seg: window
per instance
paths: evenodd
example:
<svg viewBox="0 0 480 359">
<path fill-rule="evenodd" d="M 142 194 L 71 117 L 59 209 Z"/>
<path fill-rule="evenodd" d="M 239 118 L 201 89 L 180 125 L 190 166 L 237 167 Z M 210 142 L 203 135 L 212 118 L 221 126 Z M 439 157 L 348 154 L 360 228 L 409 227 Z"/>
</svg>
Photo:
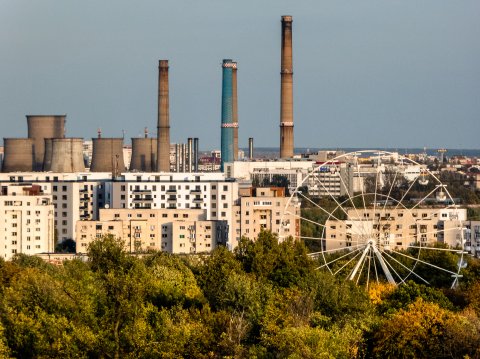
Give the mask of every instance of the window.
<svg viewBox="0 0 480 359">
<path fill-rule="evenodd" d="M 184 234 L 180 234 L 179 237 L 181 239 L 185 238 L 185 235 Z"/>
<path fill-rule="evenodd" d="M 183 214 L 183 218 L 188 218 L 188 214 Z"/>
<path fill-rule="evenodd" d="M 162 216 L 162 218 L 166 218 L 169 216 L 165 213 L 163 213 Z"/>
</svg>

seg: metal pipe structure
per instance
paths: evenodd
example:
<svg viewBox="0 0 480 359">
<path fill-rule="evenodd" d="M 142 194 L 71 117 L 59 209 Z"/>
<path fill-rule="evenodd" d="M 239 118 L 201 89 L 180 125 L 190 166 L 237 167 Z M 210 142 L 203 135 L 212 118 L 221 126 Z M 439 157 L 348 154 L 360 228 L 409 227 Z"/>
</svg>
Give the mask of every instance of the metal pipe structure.
<svg viewBox="0 0 480 359">
<path fill-rule="evenodd" d="M 45 154 L 45 144 L 44 140 L 47 138 L 65 138 L 65 123 L 66 115 L 27 115 L 28 137 L 34 140 L 34 164 L 33 171 L 42 171 L 43 167 L 43 162 Z"/>
<path fill-rule="evenodd" d="M 233 157 L 234 161 L 238 160 L 238 126 L 239 128 L 238 121 L 238 104 L 237 81 L 237 63 L 233 61 L 232 74 L 232 105 L 233 127 Z"/>
<path fill-rule="evenodd" d="M 180 146 L 177 142 L 177 144 L 175 144 L 175 168 L 177 173 L 180 172 Z"/>
<path fill-rule="evenodd" d="M 293 102 L 293 72 L 292 49 L 292 16 L 282 16 L 282 33 L 281 56 L 281 93 L 280 126 L 280 158 L 291 158 L 294 154 L 294 137 Z"/>
<path fill-rule="evenodd" d="M 229 59 L 224 59 L 222 65 L 222 97 L 221 120 L 221 163 L 220 170 L 223 171 L 225 162 L 232 162 L 234 158 L 233 151 L 233 130 L 234 126 L 233 121 L 232 76 L 233 62 Z"/>
<path fill-rule="evenodd" d="M 158 112 L 157 135 L 157 163 L 156 170 L 160 172 L 170 172 L 170 136 L 169 113 L 169 69 L 168 60 L 159 60 L 159 76 L 158 99 Z"/>
<path fill-rule="evenodd" d="M 198 172 L 199 170 L 199 138 L 194 138 L 194 148 L 193 152 L 194 152 L 193 158 L 194 166 L 194 172 Z"/>
<path fill-rule="evenodd" d="M 253 140 L 255 140 L 251 137 L 250 136 L 248 143 L 248 148 L 249 150 L 248 155 L 250 160 L 254 159 L 253 158 L 253 153 L 254 149 L 253 144 L 254 146 Z"/>
<path fill-rule="evenodd" d="M 187 158 L 188 162 L 187 163 L 187 172 L 192 172 L 193 170 L 193 138 L 188 138 L 187 143 L 187 151 L 188 149 Z"/>
<path fill-rule="evenodd" d="M 182 167 L 182 171 L 180 172 L 186 172 L 186 146 L 183 142 L 181 145 L 181 147 Z"/>
</svg>

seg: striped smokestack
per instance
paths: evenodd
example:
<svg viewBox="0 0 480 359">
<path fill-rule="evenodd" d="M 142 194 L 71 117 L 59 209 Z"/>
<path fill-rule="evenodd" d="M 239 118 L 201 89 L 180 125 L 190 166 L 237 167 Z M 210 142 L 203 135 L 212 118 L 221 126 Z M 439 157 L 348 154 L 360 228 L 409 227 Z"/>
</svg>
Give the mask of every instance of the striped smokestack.
<svg viewBox="0 0 480 359">
<path fill-rule="evenodd" d="M 282 16 L 282 33 L 281 56 L 281 98 L 280 131 L 280 158 L 292 158 L 294 153 L 293 112 L 293 73 L 292 50 L 292 16 Z"/>
<path fill-rule="evenodd" d="M 232 70 L 235 64 L 229 59 L 224 59 L 222 66 L 222 97 L 221 120 L 221 171 L 223 171 L 225 162 L 232 162 L 234 158 L 233 138 L 234 136 L 233 127 L 234 129 L 233 116 L 232 89 Z"/>
<path fill-rule="evenodd" d="M 237 63 L 233 61 L 232 74 L 232 101 L 233 123 L 233 156 L 235 161 L 238 160 L 238 109 L 237 86 Z"/>
<path fill-rule="evenodd" d="M 169 78 L 168 71 L 169 69 L 168 60 L 159 60 L 159 74 L 158 97 L 158 113 L 157 136 L 157 164 L 156 169 L 160 172 L 170 172 L 170 142 L 169 109 Z"/>
</svg>

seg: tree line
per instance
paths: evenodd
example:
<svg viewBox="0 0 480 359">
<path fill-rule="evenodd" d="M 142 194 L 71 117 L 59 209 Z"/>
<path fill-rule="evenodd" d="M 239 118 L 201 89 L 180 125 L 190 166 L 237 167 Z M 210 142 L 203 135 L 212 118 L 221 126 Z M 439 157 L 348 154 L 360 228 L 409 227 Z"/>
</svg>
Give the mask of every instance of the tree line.
<svg viewBox="0 0 480 359">
<path fill-rule="evenodd" d="M 107 236 L 90 244 L 88 261 L 73 260 L 64 262 L 63 266 L 53 266 L 34 256 L 18 255 L 10 262 L 0 261 L 0 358 L 315 358 L 480 358 L 480 263 L 472 258 L 459 288 L 452 290 L 440 287 L 429 287 L 413 282 L 396 287 L 383 283 L 366 288 L 334 277 L 317 269 L 317 263 L 309 258 L 304 243 L 296 241 L 279 242 L 270 232 L 262 232 L 255 242 L 244 238 L 233 253 L 220 246 L 210 255 L 183 256 L 157 252 L 137 257 L 126 253 L 120 240 Z"/>
</svg>

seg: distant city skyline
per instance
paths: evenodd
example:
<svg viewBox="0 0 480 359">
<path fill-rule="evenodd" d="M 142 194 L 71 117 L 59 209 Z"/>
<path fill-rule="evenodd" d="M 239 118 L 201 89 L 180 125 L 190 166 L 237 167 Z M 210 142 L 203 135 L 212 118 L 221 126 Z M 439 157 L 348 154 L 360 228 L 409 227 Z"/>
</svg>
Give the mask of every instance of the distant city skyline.
<svg viewBox="0 0 480 359">
<path fill-rule="evenodd" d="M 67 137 L 97 137 L 97 128 L 101 128 L 103 137 L 122 137 L 124 129 L 126 138 L 143 136 L 144 127 L 148 127 L 151 138 L 156 136 L 157 111 L 158 59 L 168 59 L 170 67 L 170 112 L 171 142 L 185 142 L 188 137 L 199 137 L 201 149 L 220 149 L 222 59 L 230 58 L 238 63 L 239 148 L 247 147 L 248 137 L 254 137 L 255 147 L 279 147 L 280 87 L 280 19 L 282 15 L 293 15 L 293 55 L 295 148 L 453 148 L 479 149 L 480 117 L 480 22 L 480 2 L 474 0 L 455 2 L 433 0 L 382 2 L 370 0 L 354 3 L 309 0 L 298 3 L 271 0 L 259 2 L 197 2 L 190 0 L 140 1 L 85 1 L 72 3 L 53 0 L 34 2 L 23 0 L 2 0 L 0 4 L 0 45 L 1 51 L 0 86 L 0 137 L 27 137 L 26 114 L 67 114 Z"/>
</svg>

